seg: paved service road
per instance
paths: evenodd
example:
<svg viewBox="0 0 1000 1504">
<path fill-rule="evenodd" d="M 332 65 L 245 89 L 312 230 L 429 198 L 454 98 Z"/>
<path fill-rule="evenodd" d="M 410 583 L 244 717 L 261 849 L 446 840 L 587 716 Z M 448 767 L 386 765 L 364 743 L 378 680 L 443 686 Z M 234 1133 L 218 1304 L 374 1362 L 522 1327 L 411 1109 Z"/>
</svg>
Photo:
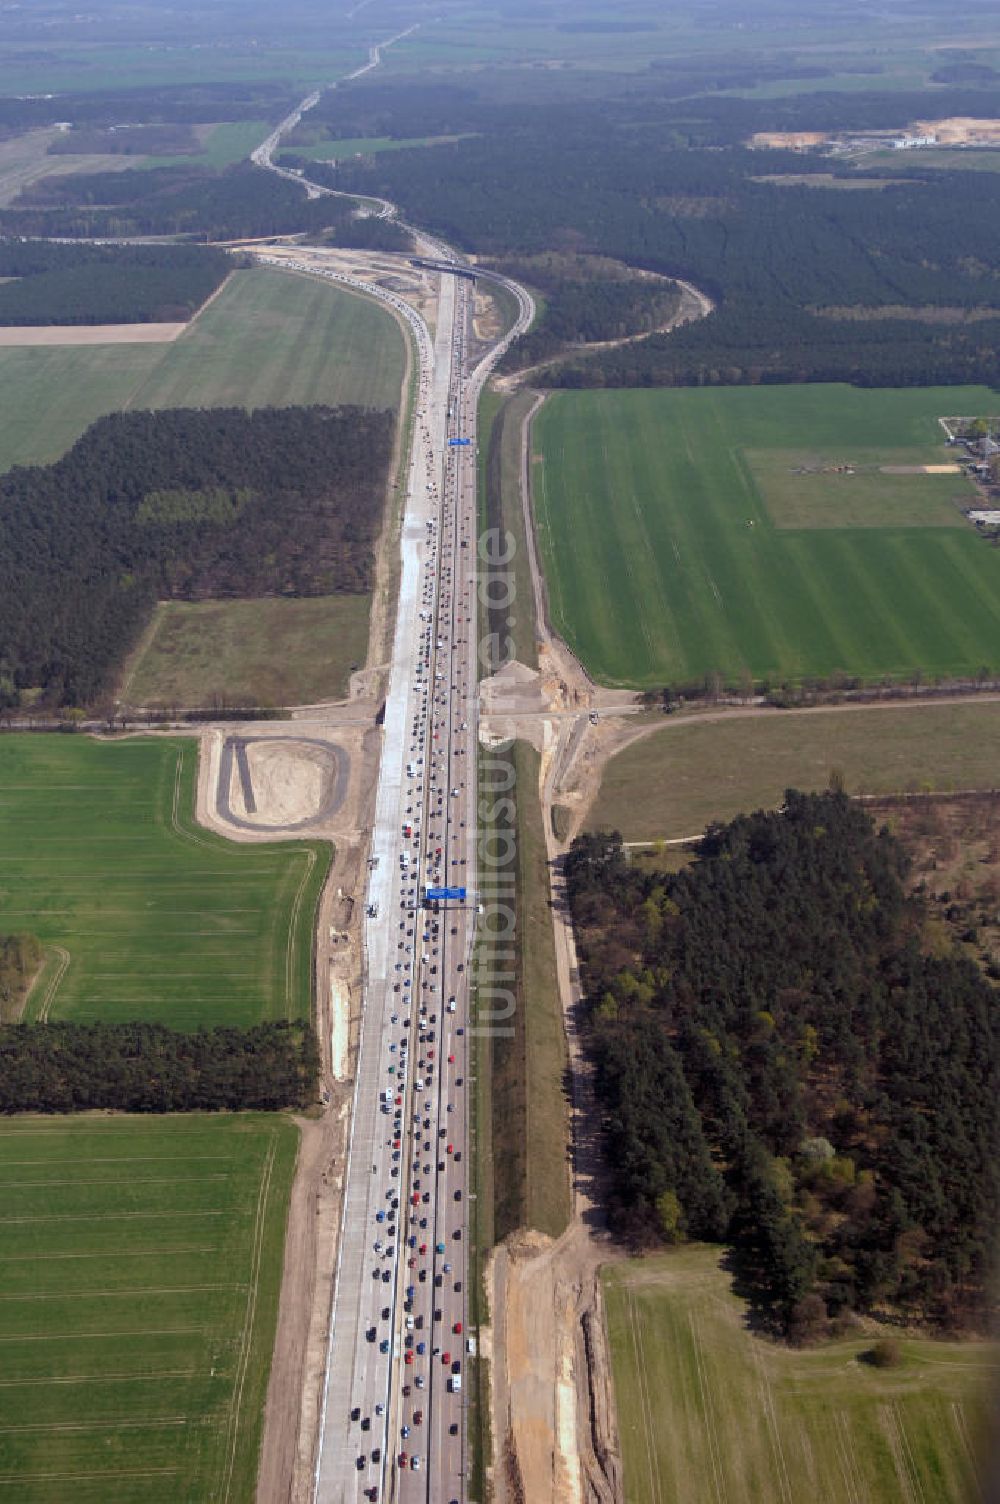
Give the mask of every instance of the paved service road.
<svg viewBox="0 0 1000 1504">
<path fill-rule="evenodd" d="M 520 305 L 516 326 L 469 371 L 474 284 L 443 272 L 435 335 L 404 300 L 380 287 L 331 270 L 318 273 L 378 297 L 408 321 L 415 339 L 419 371 L 402 533 L 402 566 L 366 901 L 366 981 L 315 1482 L 315 1504 L 351 1504 L 360 1499 L 441 1504 L 466 1499 L 467 1209 L 468 981 L 476 913 L 477 608 L 476 603 L 476 414 L 479 394 L 493 364 L 534 316 L 530 297 L 508 282 Z M 465 902 L 427 902 L 426 887 L 466 888 Z M 448 247 L 419 234 L 420 251 L 460 267 Z M 321 257 L 272 258 L 286 269 L 316 273 Z M 269 165 L 281 128 L 260 153 L 260 165 Z"/>
</svg>

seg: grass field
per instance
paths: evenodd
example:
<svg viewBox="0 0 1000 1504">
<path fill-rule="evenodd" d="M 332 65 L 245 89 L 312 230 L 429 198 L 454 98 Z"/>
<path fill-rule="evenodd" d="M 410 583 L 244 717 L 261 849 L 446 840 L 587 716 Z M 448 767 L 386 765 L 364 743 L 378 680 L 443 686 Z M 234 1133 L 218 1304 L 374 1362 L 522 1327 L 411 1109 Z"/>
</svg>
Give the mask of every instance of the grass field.
<svg viewBox="0 0 1000 1504">
<path fill-rule="evenodd" d="M 49 462 L 63 453 L 95 418 L 119 409 L 238 405 L 247 406 L 348 403 L 398 409 L 405 358 L 404 342 L 394 320 L 369 301 L 318 282 L 263 268 L 236 272 L 222 292 L 173 345 L 152 345 L 0 349 L 0 470 L 16 463 Z"/>
<path fill-rule="evenodd" d="M 534 401 L 534 393 L 521 393 L 505 400 L 485 389 L 479 403 L 480 431 L 485 437 L 480 445 L 479 486 L 481 526 L 485 529 L 496 529 L 511 536 L 513 553 L 505 571 L 508 586 L 513 593 L 511 601 L 492 613 L 493 620 L 485 624 L 484 629 L 496 633 L 499 641 L 509 643 L 507 651 L 528 667 L 537 668 L 537 637 L 534 608 L 534 597 L 525 534 L 524 515 L 521 499 L 521 438 L 523 421 Z"/>
<path fill-rule="evenodd" d="M 915 463 L 913 449 L 841 449 L 840 453 L 821 455 L 785 449 L 744 451 L 744 458 L 773 525 L 783 529 L 883 527 L 898 528 L 948 527 L 968 529 L 960 508 L 975 505 L 978 494 L 974 485 L 964 475 L 948 474 L 913 475 L 884 472 L 908 468 Z M 918 457 L 916 463 L 941 464 L 955 463 L 943 443 L 931 460 Z"/>
<path fill-rule="evenodd" d="M 283 1116 L 230 1116 L 20 1118 L 0 1123 L 0 1500 L 32 1504 L 170 1504 L 211 1499 L 217 1504 L 252 1504 L 264 1401 L 274 1335 L 287 1205 L 298 1133 Z"/>
<path fill-rule="evenodd" d="M 200 152 L 193 153 L 144 157 L 138 165 L 148 168 L 170 165 L 193 165 L 214 168 L 222 168 L 248 157 L 253 149 L 259 145 L 273 127 L 265 120 L 241 120 L 212 124 L 205 132 L 204 144 Z"/>
<path fill-rule="evenodd" d="M 499 871 L 487 861 L 480 878 L 488 904 L 513 905 L 516 917 L 512 934 L 499 952 L 484 938 L 476 971 L 483 1043 L 477 1057 L 480 1181 L 476 1193 L 490 1201 L 493 1214 L 477 1224 L 492 1243 L 515 1229 L 529 1227 L 557 1236 L 565 1229 L 571 1210 L 567 1150 L 568 1119 L 565 1092 L 566 1051 L 548 898 L 548 875 L 538 788 L 539 754 L 527 743 L 517 742 L 509 750 L 483 751 L 479 768 L 482 788 L 515 788 L 516 823 L 510 824 L 509 811 L 498 809 L 499 820 L 484 822 L 485 853 L 500 854 Z M 514 893 L 502 885 L 511 875 L 506 852 L 512 850 Z M 507 953 L 512 943 L 516 954 L 513 986 Z M 514 991 L 514 1008 L 507 1008 L 506 991 Z M 503 911 L 497 917 L 500 926 L 508 921 Z M 515 781 L 507 782 L 512 764 Z"/>
<path fill-rule="evenodd" d="M 119 697 L 131 705 L 146 705 L 156 702 L 186 706 L 209 704 L 217 694 L 233 700 L 245 697 L 266 705 L 294 705 L 345 696 L 351 670 L 365 663 L 370 603 L 368 594 L 303 599 L 279 598 L 252 600 L 161 603 L 132 665 L 128 669 Z"/>
<path fill-rule="evenodd" d="M 972 1458 L 983 1431 L 988 1389 L 1000 1367 L 996 1346 L 904 1339 L 901 1367 L 880 1371 L 858 1358 L 875 1340 L 864 1335 L 805 1350 L 788 1350 L 751 1336 L 716 1249 L 692 1247 L 654 1258 L 608 1266 L 603 1275 L 628 1504 L 800 1504 L 963 1504 L 977 1496 Z"/>
<path fill-rule="evenodd" d="M 1000 742 L 1000 703 L 972 702 L 961 705 L 920 705 L 804 712 L 774 712 L 755 718 L 686 725 L 679 719 L 627 748 L 608 762 L 597 799 L 586 822 L 590 829 L 619 829 L 626 840 L 669 839 L 700 833 L 711 820 L 728 820 L 743 811 L 778 807 L 788 786 L 807 791 L 825 789 L 836 770 L 850 793 L 887 793 L 997 787 L 1000 781 L 996 750 Z"/>
<path fill-rule="evenodd" d="M 106 37 L 75 46 L 64 34 L 55 46 L 47 47 L 39 37 L 25 45 L 5 47 L 0 63 L 0 90 L 6 93 L 34 93 L 120 90 L 124 76 L 135 89 L 259 79 L 313 85 L 340 77 L 366 60 L 367 45 L 346 40 L 318 49 L 315 37 L 288 39 L 284 45 L 257 45 L 241 34 L 232 38 L 228 45 L 207 45 L 186 33 L 165 45 L 148 45 L 148 34 L 134 34 L 111 41 Z"/>
<path fill-rule="evenodd" d="M 864 676 L 973 673 L 983 664 L 1000 665 L 1000 556 L 966 527 L 927 526 L 927 499 L 939 476 L 909 476 L 917 525 L 775 527 L 765 489 L 755 479 L 751 459 L 764 452 L 772 473 L 782 449 L 793 467 L 804 453 L 850 460 L 858 451 L 905 453 L 913 465 L 941 460 L 941 413 L 991 411 L 996 399 L 983 388 L 863 391 L 843 386 L 794 387 L 565 393 L 552 396 L 535 419 L 532 476 L 536 523 L 547 576 L 552 622 L 596 677 L 607 682 L 648 685 L 682 681 L 716 671 L 733 678 L 746 668 L 759 680 L 846 671 Z M 823 485 L 849 478 L 805 476 Z M 961 490 L 960 477 L 945 477 L 947 484 Z"/>
<path fill-rule="evenodd" d="M 38 734 L 0 738 L 0 933 L 33 932 L 59 959 L 29 996 L 24 1017 L 72 1018 L 77 1021 L 151 1019 L 182 1029 L 224 1024 L 243 1026 L 267 1020 L 309 1016 L 313 920 L 330 848 L 320 843 L 236 846 L 195 827 L 192 813 L 198 748 L 195 740 L 137 739 L 110 745 L 82 737 Z"/>
</svg>

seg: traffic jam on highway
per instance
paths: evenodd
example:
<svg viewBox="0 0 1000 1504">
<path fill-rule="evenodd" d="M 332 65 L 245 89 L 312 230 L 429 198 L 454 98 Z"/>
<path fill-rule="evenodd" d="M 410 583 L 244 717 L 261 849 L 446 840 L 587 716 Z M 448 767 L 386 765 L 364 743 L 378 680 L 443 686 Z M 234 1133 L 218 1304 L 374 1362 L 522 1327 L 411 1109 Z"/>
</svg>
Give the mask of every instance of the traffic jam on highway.
<svg viewBox="0 0 1000 1504">
<path fill-rule="evenodd" d="M 368 925 L 399 925 L 391 979 L 381 942 L 365 949 L 379 964 L 367 972 L 314 1478 L 315 1504 L 343 1504 L 357 1487 L 368 1500 L 464 1501 L 467 1496 L 462 1362 L 476 1351 L 467 1326 L 465 1279 L 468 975 L 476 919 L 468 898 L 474 873 L 477 729 L 474 535 L 477 499 L 474 433 L 478 397 L 489 371 L 535 314 L 531 295 L 498 274 L 462 265 L 448 246 L 419 231 L 413 238 L 425 265 L 442 273 L 435 341 L 420 313 L 391 290 L 325 263 L 323 257 L 257 253 L 256 260 L 352 287 L 387 305 L 410 326 L 418 354 L 419 388 L 404 533 L 418 497 L 427 522 L 421 573 L 417 663 L 412 663 L 412 576 L 406 543 L 385 723 L 389 735 L 391 700 L 394 752 L 405 700 L 406 774 L 397 789 L 395 756 L 380 768 L 376 820 L 382 839 L 398 850 L 399 870 L 393 886 L 376 885 L 389 913 L 368 902 Z M 519 307 L 516 319 L 467 377 L 473 277 L 502 282 Z M 256 164 L 288 177 L 272 156 L 283 135 L 318 101 L 314 92 L 252 154 Z M 381 50 L 376 45 L 352 78 L 378 65 Z M 307 195 L 337 192 L 301 177 Z M 381 218 L 395 217 L 395 205 L 374 199 Z M 356 1239 L 355 1206 L 372 1244 Z M 378 1100 L 358 1101 L 376 1074 Z M 383 817 L 398 798 L 400 823 Z M 342 1425 L 347 1425 L 351 1460 L 344 1456 Z"/>
<path fill-rule="evenodd" d="M 465 1263 L 467 1188 L 467 970 L 474 928 L 475 794 L 475 614 L 472 534 L 475 502 L 475 466 L 463 465 L 461 377 L 470 300 L 465 286 L 457 294 L 443 485 L 429 478 L 420 590 L 418 651 L 410 690 L 394 914 L 382 917 L 397 929 L 388 1026 L 383 1031 L 375 1158 L 371 1173 L 378 1183 L 370 1229 L 370 1303 L 365 1335 L 373 1365 L 385 1365 L 385 1384 L 370 1385 L 370 1373 L 356 1375 L 360 1391 L 350 1413 L 361 1497 L 457 1501 L 464 1496 L 464 1365 L 476 1345 L 467 1329 Z M 426 413 L 431 394 L 426 370 L 419 388 L 417 431 L 430 477 L 436 473 Z"/>
</svg>

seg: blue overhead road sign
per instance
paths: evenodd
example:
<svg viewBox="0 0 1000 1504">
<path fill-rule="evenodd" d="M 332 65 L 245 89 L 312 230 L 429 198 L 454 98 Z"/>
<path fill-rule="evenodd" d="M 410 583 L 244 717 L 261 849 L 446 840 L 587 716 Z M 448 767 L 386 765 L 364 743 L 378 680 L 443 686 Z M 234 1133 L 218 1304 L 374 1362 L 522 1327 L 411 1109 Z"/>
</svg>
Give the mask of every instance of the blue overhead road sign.
<svg viewBox="0 0 1000 1504">
<path fill-rule="evenodd" d="M 471 439 L 466 437 L 456 437 L 448 439 L 448 443 L 449 447 L 463 446 L 467 446 L 471 444 Z"/>
<path fill-rule="evenodd" d="M 466 887 L 426 887 L 426 900 L 431 901 L 454 900 L 464 900 L 466 896 Z"/>
</svg>

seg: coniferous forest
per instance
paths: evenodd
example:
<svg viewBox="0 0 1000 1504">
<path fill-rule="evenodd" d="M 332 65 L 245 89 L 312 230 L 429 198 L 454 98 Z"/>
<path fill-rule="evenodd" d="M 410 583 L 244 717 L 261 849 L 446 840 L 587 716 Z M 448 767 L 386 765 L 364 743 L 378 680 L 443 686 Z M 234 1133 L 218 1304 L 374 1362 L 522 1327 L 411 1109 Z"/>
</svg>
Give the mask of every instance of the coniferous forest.
<svg viewBox="0 0 1000 1504">
<path fill-rule="evenodd" d="M 397 225 L 374 217 L 358 218 L 353 200 L 326 195 L 308 200 L 301 186 L 244 161 L 219 170 L 192 163 L 109 172 L 53 174 L 24 189 L 11 209 L 0 209 L 0 231 L 10 236 L 105 237 L 148 235 L 182 235 L 191 239 L 228 241 L 290 233 L 327 234 L 344 246 L 399 250 L 409 247 L 409 235 Z"/>
<path fill-rule="evenodd" d="M 321 100 L 311 124 L 324 120 L 332 136 L 455 134 L 453 142 L 350 158 L 337 165 L 338 187 L 391 198 L 411 218 L 478 256 L 524 259 L 553 251 L 607 257 L 672 278 L 688 279 L 717 305 L 708 317 L 678 330 L 548 368 L 539 381 L 550 386 L 630 387 L 837 381 L 877 386 L 995 381 L 1000 373 L 1000 301 L 994 251 L 1000 226 L 1000 182 L 995 175 L 955 169 L 943 174 L 911 158 L 886 170 L 863 169 L 821 153 L 746 149 L 754 131 L 886 128 L 901 125 L 929 107 L 926 94 L 819 92 L 772 99 L 747 99 L 711 93 L 692 99 L 693 81 L 657 69 L 642 79 L 588 81 L 596 97 L 573 96 L 571 83 L 552 82 L 544 99 L 512 70 L 476 78 L 475 87 L 396 85 L 361 80 Z M 943 88 L 934 97 L 935 112 L 995 116 L 997 91 Z M 536 348 L 573 309 L 560 296 L 527 338 Z"/>
<path fill-rule="evenodd" d="M 95 422 L 62 459 L 49 466 L 15 467 L 0 479 L 0 703 L 16 704 L 21 689 L 40 688 L 50 704 L 88 704 L 104 691 L 157 599 L 196 599 L 274 595 L 306 596 L 362 592 L 370 587 L 373 539 L 381 515 L 393 436 L 393 415 L 352 407 L 255 410 L 223 409 L 118 413 Z"/>
<path fill-rule="evenodd" d="M 1000 1204 L 1000 1011 L 996 987 L 929 929 L 920 895 L 906 891 L 907 858 L 899 842 L 841 794 L 804 795 L 790 791 L 781 813 L 757 813 L 709 829 L 693 865 L 672 876 L 631 868 L 618 836 L 598 833 L 578 838 L 565 863 L 588 1003 L 589 1027 L 615 1178 L 612 1217 L 619 1231 L 641 1246 L 687 1237 L 731 1243 L 739 1279 L 773 1324 L 794 1338 L 817 1336 L 850 1311 L 892 1310 L 949 1327 L 985 1326 Z"/>
<path fill-rule="evenodd" d="M 30 1112 L 59 1113 L 99 1109 L 138 1112 L 301 1109 L 313 1102 L 320 1057 L 314 1032 L 308 1025 L 281 1021 L 243 1029 L 225 1027 L 182 1033 L 148 1022 L 80 1024 L 65 1022 L 12 1025 L 0 1031 L 0 1113 Z"/>
<path fill-rule="evenodd" d="M 0 325 L 96 324 L 146 322 L 177 322 L 189 319 L 239 263 L 223 251 L 208 247 L 184 245 L 138 246 L 80 246 L 0 239 L 0 278 L 9 279 L 0 283 Z"/>
</svg>

